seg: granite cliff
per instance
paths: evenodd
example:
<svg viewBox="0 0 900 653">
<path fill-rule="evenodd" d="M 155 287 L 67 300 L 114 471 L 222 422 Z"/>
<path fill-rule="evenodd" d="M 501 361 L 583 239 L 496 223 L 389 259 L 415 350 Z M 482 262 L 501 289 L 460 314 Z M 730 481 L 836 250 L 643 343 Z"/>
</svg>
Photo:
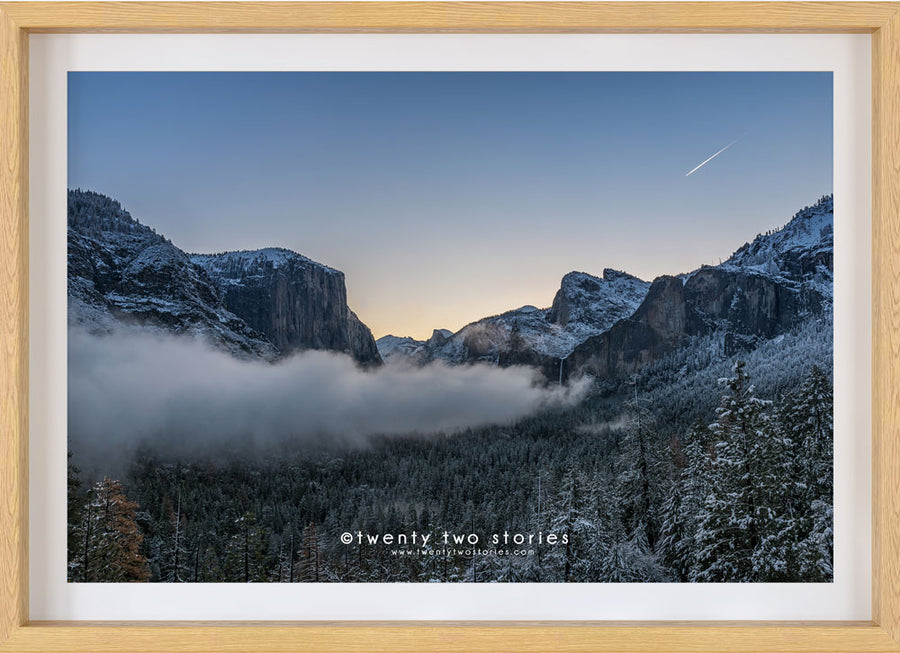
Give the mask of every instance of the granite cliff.
<svg viewBox="0 0 900 653">
<path fill-rule="evenodd" d="M 801 211 L 782 229 L 759 236 L 751 243 L 746 244 L 719 266 L 705 266 L 691 273 L 677 277 L 665 276 L 656 279 L 634 314 L 618 322 L 605 333 L 590 337 L 574 349 L 566 364 L 570 372 L 587 373 L 602 377 L 613 377 L 635 372 L 686 343 L 691 337 L 718 332 L 723 333 L 725 355 L 753 349 L 763 341 L 772 339 L 811 319 L 831 312 L 833 293 L 833 198 L 829 196 Z"/>
<path fill-rule="evenodd" d="M 305 349 L 323 349 L 347 353 L 364 366 L 382 363 L 370 331 L 348 307 L 344 274 L 285 249 L 189 256 L 163 236 L 134 219 L 116 200 L 90 191 L 70 190 L 68 200 L 68 275 L 69 323 L 93 332 L 107 332 L 125 326 L 200 337 L 236 356 L 275 359 Z"/>
<path fill-rule="evenodd" d="M 241 318 L 252 328 L 266 335 L 279 352 L 284 355 L 305 349 L 323 349 L 348 353 L 365 365 L 381 363 L 373 335 L 348 306 L 344 274 L 286 249 L 268 248 L 263 250 L 232 252 L 214 255 L 191 255 L 191 261 L 204 270 L 219 288 L 226 308 Z"/>
</svg>

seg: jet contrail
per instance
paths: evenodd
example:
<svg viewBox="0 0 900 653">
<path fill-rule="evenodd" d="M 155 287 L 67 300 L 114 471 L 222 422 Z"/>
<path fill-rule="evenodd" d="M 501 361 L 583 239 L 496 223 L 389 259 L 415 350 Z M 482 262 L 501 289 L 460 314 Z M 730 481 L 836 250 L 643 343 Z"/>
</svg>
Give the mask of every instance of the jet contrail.
<svg viewBox="0 0 900 653">
<path fill-rule="evenodd" d="M 733 141 L 718 151 L 698 165 L 685 175 L 686 178 L 691 175 L 709 162 L 728 149 L 741 139 L 736 139 L 738 140 Z"/>
</svg>

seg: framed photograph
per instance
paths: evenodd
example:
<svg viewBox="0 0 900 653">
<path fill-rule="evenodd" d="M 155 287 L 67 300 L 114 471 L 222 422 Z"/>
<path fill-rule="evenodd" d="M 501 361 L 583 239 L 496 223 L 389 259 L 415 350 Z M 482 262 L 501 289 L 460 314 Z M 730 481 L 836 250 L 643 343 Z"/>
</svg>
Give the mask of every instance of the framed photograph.
<svg viewBox="0 0 900 653">
<path fill-rule="evenodd" d="M 455 650 L 782 650 L 900 650 L 898 506 L 893 288 L 897 233 L 898 14 L 893 3 L 312 3 L 3 3 L 3 199 L 5 343 L 2 478 L 4 489 L 0 647 L 10 650 Z"/>
</svg>

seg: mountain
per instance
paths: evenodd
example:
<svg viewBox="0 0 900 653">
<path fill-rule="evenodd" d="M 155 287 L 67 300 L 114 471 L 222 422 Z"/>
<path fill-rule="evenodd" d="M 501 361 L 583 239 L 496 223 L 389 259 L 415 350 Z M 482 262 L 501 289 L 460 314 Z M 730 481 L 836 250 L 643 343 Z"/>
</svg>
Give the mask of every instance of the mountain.
<svg viewBox="0 0 900 653">
<path fill-rule="evenodd" d="M 641 302 L 647 294 L 650 284 L 627 273 L 607 268 L 603 272 L 603 278 L 598 278 L 582 272 L 571 272 L 563 277 L 560 289 L 555 296 L 547 317 L 549 321 L 564 328 L 573 339 L 579 342 L 597 332 L 606 330 L 619 320 L 631 314 Z M 565 354 L 567 347 L 555 353 Z"/>
<path fill-rule="evenodd" d="M 454 334 L 450 331 L 445 329 L 435 329 L 429 341 L 421 341 L 408 337 L 402 337 L 391 335 L 384 336 L 376 341 L 377 348 L 384 362 L 388 364 L 398 363 L 422 365 L 432 360 L 430 352 Z"/>
<path fill-rule="evenodd" d="M 427 342 L 389 335 L 378 340 L 377 344 L 386 363 L 404 361 L 422 364 L 435 359 L 454 364 L 488 362 L 504 365 L 520 364 L 538 367 L 551 377 L 557 373 L 560 359 L 567 357 L 577 345 L 589 337 L 606 331 L 617 321 L 632 314 L 641 302 L 650 284 L 623 272 L 605 269 L 602 278 L 582 272 L 572 272 L 564 276 L 550 308 L 540 309 L 533 306 L 526 306 L 468 324 L 457 332 L 436 331 Z"/>
<path fill-rule="evenodd" d="M 434 335 L 428 342 L 388 335 L 376 343 L 387 363 L 408 362 L 419 365 L 437 359 L 453 364 L 484 362 L 503 366 L 517 364 L 536 366 L 551 381 L 586 374 L 607 378 L 633 373 L 688 343 L 693 337 L 722 333 L 725 356 L 751 349 L 833 309 L 833 198 L 828 196 L 797 213 L 783 228 L 756 237 L 718 266 L 704 266 L 686 275 L 658 277 L 651 284 L 619 270 L 604 270 L 602 279 L 580 271 L 565 275 L 549 309 L 526 306 L 471 323 L 453 334 Z"/>
<path fill-rule="evenodd" d="M 201 337 L 237 356 L 273 359 L 304 349 L 325 349 L 346 352 L 365 365 L 382 363 L 370 331 L 347 306 L 344 274 L 285 249 L 190 256 L 150 228 L 137 222 L 116 200 L 90 191 L 70 190 L 68 198 L 68 275 L 69 321 L 95 332 L 107 332 L 124 325 Z"/>
<path fill-rule="evenodd" d="M 451 364 L 533 365 L 551 380 L 586 374 L 607 378 L 633 373 L 701 336 L 722 334 L 725 356 L 751 349 L 833 310 L 833 198 L 829 196 L 797 213 L 783 228 L 756 237 L 718 266 L 704 266 L 688 274 L 660 277 L 649 283 L 624 272 L 606 269 L 600 278 L 581 271 L 565 274 L 549 308 L 523 307 L 472 322 L 455 333 L 438 328 L 427 341 L 391 335 L 377 340 L 348 306 L 344 274 L 284 248 L 187 255 L 161 235 L 131 217 L 118 202 L 97 193 L 77 190 L 69 192 L 69 320 L 94 331 L 108 331 L 120 324 L 198 335 L 237 355 L 273 359 L 308 348 L 346 352 L 363 365 L 404 362 L 419 365 L 438 360 Z"/>
<path fill-rule="evenodd" d="M 704 267 L 681 277 L 664 276 L 654 280 L 644 300 L 635 312 L 604 333 L 588 338 L 575 348 L 566 363 L 570 374 L 591 374 L 601 377 L 612 377 L 635 372 L 686 343 L 693 337 L 717 332 L 724 334 L 725 355 L 753 349 L 762 342 L 786 333 L 809 319 L 831 313 L 833 277 L 833 198 L 829 196 L 799 212 L 780 230 L 759 236 L 751 243 L 745 244 L 721 265 Z"/>
<path fill-rule="evenodd" d="M 303 349 L 318 349 L 346 352 L 365 365 L 380 364 L 381 360 L 372 334 L 348 306 L 344 274 L 289 250 L 278 248 L 267 248 L 262 250 L 230 252 L 213 255 L 193 254 L 189 259 L 206 272 L 219 288 L 226 308 L 243 319 L 250 327 L 265 334 L 283 356 Z"/>
<path fill-rule="evenodd" d="M 90 191 L 74 190 L 68 196 L 68 312 L 70 324 L 77 324 L 93 332 L 107 332 L 118 326 L 129 325 L 199 336 L 237 355 L 275 358 L 277 351 L 265 335 L 252 329 L 241 319 L 226 309 L 212 280 L 181 251 L 165 238 L 137 221 L 113 199 Z"/>
<path fill-rule="evenodd" d="M 759 236 L 751 243 L 745 244 L 720 266 L 724 268 L 738 268 L 748 271 L 752 270 L 785 280 L 809 280 L 817 274 L 823 274 L 822 280 L 826 282 L 822 287 L 823 291 L 830 294 L 833 268 L 833 196 L 825 196 L 814 205 L 801 210 L 781 229 Z"/>
</svg>

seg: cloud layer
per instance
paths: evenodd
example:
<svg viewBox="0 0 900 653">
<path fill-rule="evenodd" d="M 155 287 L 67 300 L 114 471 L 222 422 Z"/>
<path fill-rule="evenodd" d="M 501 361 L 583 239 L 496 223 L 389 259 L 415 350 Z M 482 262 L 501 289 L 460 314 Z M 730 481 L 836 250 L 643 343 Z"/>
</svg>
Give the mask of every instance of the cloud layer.
<svg viewBox="0 0 900 653">
<path fill-rule="evenodd" d="M 540 386 L 536 371 L 526 367 L 500 368 L 480 365 L 451 367 L 439 363 L 420 368 L 387 366 L 373 370 L 362 370 L 346 355 L 311 350 L 274 364 L 239 360 L 190 338 L 134 332 L 95 337 L 73 329 L 69 335 L 68 410 L 70 442 L 82 460 L 126 451 L 148 442 L 165 451 L 211 455 L 224 446 L 257 449 L 271 445 L 326 444 L 345 446 L 364 444 L 373 436 L 451 433 L 471 427 L 508 423 L 542 410 L 577 403 L 586 392 L 586 381 L 568 388 Z"/>
</svg>

